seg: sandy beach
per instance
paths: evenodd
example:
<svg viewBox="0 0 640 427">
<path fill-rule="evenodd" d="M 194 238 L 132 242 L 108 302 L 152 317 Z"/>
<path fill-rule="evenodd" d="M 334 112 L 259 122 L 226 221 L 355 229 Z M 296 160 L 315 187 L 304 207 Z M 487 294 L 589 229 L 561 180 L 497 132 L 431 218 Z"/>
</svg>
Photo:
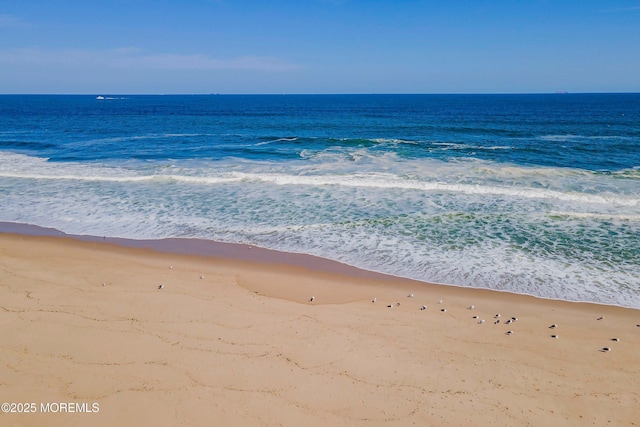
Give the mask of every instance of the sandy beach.
<svg viewBox="0 0 640 427">
<path fill-rule="evenodd" d="M 9 403 L 0 414 L 0 426 L 177 426 L 380 426 L 490 426 L 640 426 L 640 310 L 592 304 L 560 302 L 500 292 L 436 285 L 328 268 L 311 262 L 287 264 L 256 256 L 257 260 L 178 254 L 63 237 L 0 234 L 0 360 L 0 401 Z"/>
</svg>

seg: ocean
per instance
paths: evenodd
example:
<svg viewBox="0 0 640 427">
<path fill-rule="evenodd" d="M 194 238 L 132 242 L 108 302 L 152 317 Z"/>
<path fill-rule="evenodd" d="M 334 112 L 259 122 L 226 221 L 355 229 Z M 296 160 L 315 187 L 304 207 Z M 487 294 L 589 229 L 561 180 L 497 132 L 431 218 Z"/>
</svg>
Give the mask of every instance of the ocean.
<svg viewBox="0 0 640 427">
<path fill-rule="evenodd" d="M 248 244 L 288 252 L 311 254 L 369 270 L 431 282 L 493 289 L 556 299 L 594 302 L 640 308 L 640 94 L 543 94 L 539 95 L 258 95 L 112 96 L 0 95 L 0 221 L 32 224 L 69 233 L 141 239 L 180 237 Z"/>
</svg>

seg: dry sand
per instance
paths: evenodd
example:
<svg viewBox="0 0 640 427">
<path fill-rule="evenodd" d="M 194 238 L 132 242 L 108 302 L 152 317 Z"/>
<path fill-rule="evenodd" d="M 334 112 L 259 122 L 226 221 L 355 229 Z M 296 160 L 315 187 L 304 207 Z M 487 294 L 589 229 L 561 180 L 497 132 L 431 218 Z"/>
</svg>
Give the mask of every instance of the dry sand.
<svg viewBox="0 0 640 427">
<path fill-rule="evenodd" d="M 431 285 L 399 279 L 363 277 L 296 266 L 173 254 L 66 238 L 0 234 L 0 402 L 35 403 L 36 413 L 0 413 L 1 426 L 180 426 L 357 426 L 364 425 L 475 426 L 492 425 L 527 426 L 640 426 L 640 326 L 640 311 L 600 305 L 558 302 L 499 292 Z M 42 413 L 41 403 L 56 409 L 67 401 L 98 412 L 78 413 Z M 518 321 L 505 324 L 513 315 Z M 499 312 L 501 323 L 493 324 Z"/>
</svg>

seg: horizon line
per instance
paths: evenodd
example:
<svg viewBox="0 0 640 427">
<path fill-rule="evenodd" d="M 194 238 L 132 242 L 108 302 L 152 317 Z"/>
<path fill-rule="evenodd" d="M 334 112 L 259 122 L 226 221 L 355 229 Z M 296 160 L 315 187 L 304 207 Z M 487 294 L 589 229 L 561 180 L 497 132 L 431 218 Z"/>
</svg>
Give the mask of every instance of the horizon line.
<svg viewBox="0 0 640 427">
<path fill-rule="evenodd" d="M 445 95 L 551 95 L 606 94 L 640 94 L 640 91 L 600 91 L 588 92 L 550 91 L 548 92 L 356 92 L 350 93 L 346 92 L 326 93 L 299 92 L 283 93 L 224 93 L 220 92 L 198 93 L 183 93 L 179 92 L 171 93 L 163 93 L 147 92 L 135 93 L 99 92 L 39 93 L 35 92 L 19 93 L 0 93 L 0 96 L 106 96 L 372 96 L 381 95 L 404 96 Z"/>
</svg>

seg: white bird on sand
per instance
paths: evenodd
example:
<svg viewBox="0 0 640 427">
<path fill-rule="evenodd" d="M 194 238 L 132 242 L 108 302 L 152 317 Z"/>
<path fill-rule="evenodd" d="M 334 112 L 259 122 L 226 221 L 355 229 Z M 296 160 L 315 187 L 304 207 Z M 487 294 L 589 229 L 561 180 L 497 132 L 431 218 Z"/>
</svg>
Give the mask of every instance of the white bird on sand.
<svg viewBox="0 0 640 427">
<path fill-rule="evenodd" d="M 204 279 L 204 276 L 202 275 L 201 274 L 200 279 Z"/>
<path fill-rule="evenodd" d="M 486 320 L 482 319 L 478 321 L 478 324 L 482 324 L 486 322 L 484 321 Z"/>
<path fill-rule="evenodd" d="M 475 309 L 475 305 L 471 305 L 467 308 L 470 310 L 471 310 Z"/>
<path fill-rule="evenodd" d="M 409 298 L 413 298 L 414 296 L 413 292 L 412 294 L 411 292 L 410 294 L 406 296 Z"/>
<path fill-rule="evenodd" d="M 173 266 L 169 266 L 169 269 L 173 269 Z"/>
<path fill-rule="evenodd" d="M 438 303 L 438 304 L 442 304 L 443 302 L 443 300 L 439 300 Z"/>
<path fill-rule="evenodd" d="M 103 283 L 102 286 L 105 287 L 106 285 L 106 283 Z"/>
</svg>

